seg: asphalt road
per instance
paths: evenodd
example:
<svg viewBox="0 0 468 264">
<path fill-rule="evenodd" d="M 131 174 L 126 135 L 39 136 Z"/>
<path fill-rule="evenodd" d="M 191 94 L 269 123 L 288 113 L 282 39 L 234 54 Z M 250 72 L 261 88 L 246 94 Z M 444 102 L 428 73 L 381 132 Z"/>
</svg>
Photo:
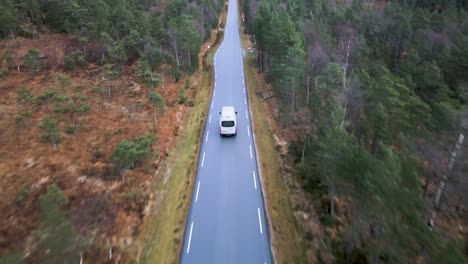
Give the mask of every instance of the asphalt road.
<svg viewBox="0 0 468 264">
<path fill-rule="evenodd" d="M 191 206 L 185 229 L 184 244 L 181 254 L 181 263 L 272 263 L 268 229 L 266 224 L 264 206 L 256 160 L 255 149 L 251 127 L 250 114 L 243 71 L 242 49 L 239 34 L 237 6 L 237 0 L 230 0 L 224 40 L 214 57 L 215 75 L 214 90 L 212 96 L 201 148 L 197 174 L 192 197 Z M 219 134 L 219 116 L 222 106 L 235 106 L 237 113 L 237 125 L 238 133 L 236 137 L 222 138 Z"/>
</svg>

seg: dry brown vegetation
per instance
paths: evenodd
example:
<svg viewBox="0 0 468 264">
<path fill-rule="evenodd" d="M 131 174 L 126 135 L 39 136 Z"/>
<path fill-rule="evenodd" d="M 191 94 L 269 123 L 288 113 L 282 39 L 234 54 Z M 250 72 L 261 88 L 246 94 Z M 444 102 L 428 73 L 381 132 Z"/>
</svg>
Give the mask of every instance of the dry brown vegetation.
<svg viewBox="0 0 468 264">
<path fill-rule="evenodd" d="M 156 129 L 153 124 L 153 112 L 147 98 L 150 89 L 140 84 L 133 75 L 133 63 L 125 65 L 121 76 L 111 82 L 110 97 L 103 67 L 92 64 L 68 72 L 63 70 L 64 55 L 71 49 L 76 41 L 65 35 L 41 35 L 39 39 L 19 39 L 0 42 L 0 54 L 10 53 L 13 59 L 7 65 L 9 74 L 1 78 L 0 87 L 0 210 L 0 253 L 17 252 L 24 256 L 34 251 L 33 232 L 39 226 L 39 211 L 38 198 L 52 182 L 58 184 L 69 200 L 66 209 L 66 213 L 76 231 L 102 246 L 90 258 L 96 261 L 107 255 L 103 253 L 113 247 L 114 258 L 121 258 L 119 248 L 127 247 L 138 234 L 145 215 L 145 208 L 151 192 L 150 186 L 157 178 L 155 172 L 161 160 L 165 158 L 176 137 L 184 127 L 185 115 L 191 106 L 178 103 L 179 97 L 178 92 L 185 79 L 175 84 L 171 77 L 164 76 L 163 86 L 154 89 L 165 97 L 167 111 L 158 117 Z M 120 141 L 146 133 L 155 134 L 158 139 L 151 148 L 160 155 L 137 168 L 127 171 L 121 176 L 115 174 L 110 155 Z M 31 89 L 32 94 L 37 97 L 49 89 L 54 89 L 67 96 L 79 93 L 87 97 L 86 102 L 90 107 L 90 111 L 72 118 L 67 114 L 54 113 L 54 103 L 28 104 L 17 103 L 17 89 L 22 86 Z M 58 123 L 62 139 L 55 150 L 51 144 L 40 141 L 39 123 L 46 114 Z M 22 59 L 30 48 L 34 48 L 44 55 L 47 67 L 44 71 L 34 73 L 26 70 Z M 31 115 L 21 127 L 15 121 L 15 116 L 22 110 L 30 111 Z M 198 84 L 194 81 L 186 91 L 187 96 L 191 98 Z M 72 125 L 72 119 L 76 119 L 76 130 L 68 134 L 64 132 Z M 61 83 L 60 78 L 69 80 Z"/>
</svg>

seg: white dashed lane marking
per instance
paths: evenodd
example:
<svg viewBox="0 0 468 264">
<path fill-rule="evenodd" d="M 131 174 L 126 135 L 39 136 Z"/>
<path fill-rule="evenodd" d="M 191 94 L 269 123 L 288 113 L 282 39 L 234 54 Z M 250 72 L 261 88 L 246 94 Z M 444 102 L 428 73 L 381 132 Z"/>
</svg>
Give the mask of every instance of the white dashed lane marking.
<svg viewBox="0 0 468 264">
<path fill-rule="evenodd" d="M 258 208 L 257 207 L 258 211 L 258 217 L 259 221 L 260 233 L 263 234 L 262 225 L 260 213 L 260 209 Z"/>
<path fill-rule="evenodd" d="M 201 167 L 203 168 L 205 159 L 205 151 L 203 154 Z"/>
<path fill-rule="evenodd" d="M 188 254 L 190 250 L 191 240 L 192 233 L 193 229 L 193 223 L 192 221 L 190 231 L 188 244 L 187 249 L 187 254 Z"/>
<path fill-rule="evenodd" d="M 254 185 L 255 189 L 257 189 L 256 178 L 255 171 L 253 171 L 253 177 Z M 197 194 L 198 196 L 198 192 L 197 190 Z"/>
<path fill-rule="evenodd" d="M 196 198 L 195 202 L 197 202 L 198 198 L 199 191 L 200 187 L 200 182 L 199 180 L 198 184 L 196 196 Z"/>
</svg>

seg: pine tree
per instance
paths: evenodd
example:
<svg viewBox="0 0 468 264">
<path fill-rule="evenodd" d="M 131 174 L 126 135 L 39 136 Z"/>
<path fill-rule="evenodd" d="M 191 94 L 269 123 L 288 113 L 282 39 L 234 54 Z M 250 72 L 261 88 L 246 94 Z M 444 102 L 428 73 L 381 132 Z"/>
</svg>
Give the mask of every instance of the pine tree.
<svg viewBox="0 0 468 264">
<path fill-rule="evenodd" d="M 53 146 L 55 150 L 56 148 L 56 144 L 60 143 L 61 141 L 61 135 L 60 130 L 57 125 L 55 121 L 50 118 L 49 116 L 45 116 L 39 125 L 39 128 L 42 130 L 41 139 L 45 142 L 51 143 Z"/>
<path fill-rule="evenodd" d="M 157 116 L 158 112 L 164 112 L 165 110 L 165 100 L 163 96 L 158 93 L 153 93 L 152 91 L 149 95 L 149 102 L 153 105 L 154 117 L 154 125 L 156 128 L 157 122 Z"/>
<path fill-rule="evenodd" d="M 11 35 L 13 38 L 16 33 L 16 29 L 18 25 L 18 21 L 16 16 L 15 11 L 13 4 L 10 0 L 0 0 L 0 38 L 6 38 Z"/>
</svg>

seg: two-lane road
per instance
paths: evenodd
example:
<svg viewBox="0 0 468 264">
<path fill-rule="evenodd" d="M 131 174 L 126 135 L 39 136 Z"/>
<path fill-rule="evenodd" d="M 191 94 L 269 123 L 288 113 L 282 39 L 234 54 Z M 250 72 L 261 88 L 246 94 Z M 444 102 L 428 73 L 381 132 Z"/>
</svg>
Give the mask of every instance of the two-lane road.
<svg viewBox="0 0 468 264">
<path fill-rule="evenodd" d="M 214 89 L 206 124 L 199 159 L 198 169 L 192 197 L 191 206 L 185 229 L 184 245 L 181 254 L 181 263 L 272 263 L 268 231 L 265 219 L 264 206 L 256 160 L 255 149 L 251 127 L 249 107 L 243 71 L 243 53 L 240 40 L 238 22 L 237 0 L 230 0 L 226 27 L 223 42 L 214 57 L 215 75 Z M 219 134 L 219 112 L 223 106 L 235 106 L 237 113 L 237 125 L 238 133 L 236 137 L 221 138 Z"/>
</svg>

